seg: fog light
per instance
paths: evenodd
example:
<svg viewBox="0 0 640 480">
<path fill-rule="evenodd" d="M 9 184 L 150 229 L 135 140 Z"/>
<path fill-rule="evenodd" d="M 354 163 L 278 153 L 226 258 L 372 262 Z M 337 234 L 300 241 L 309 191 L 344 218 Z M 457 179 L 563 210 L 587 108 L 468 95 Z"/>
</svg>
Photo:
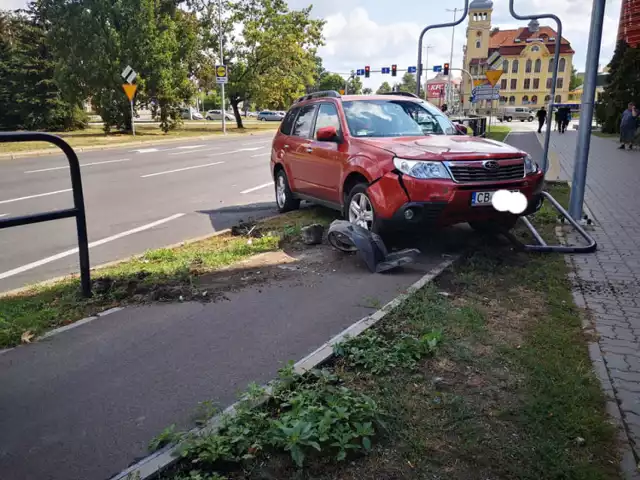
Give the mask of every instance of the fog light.
<svg viewBox="0 0 640 480">
<path fill-rule="evenodd" d="M 405 219 L 409 221 L 413 219 L 415 215 L 413 210 L 411 209 L 406 209 L 404 213 Z"/>
</svg>

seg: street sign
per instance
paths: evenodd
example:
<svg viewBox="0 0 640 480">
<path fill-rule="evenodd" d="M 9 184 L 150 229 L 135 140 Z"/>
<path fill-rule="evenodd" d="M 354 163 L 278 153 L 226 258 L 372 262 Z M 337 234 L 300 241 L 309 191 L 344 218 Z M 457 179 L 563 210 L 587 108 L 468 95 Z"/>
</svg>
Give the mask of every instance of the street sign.
<svg viewBox="0 0 640 480">
<path fill-rule="evenodd" d="M 477 79 L 473 81 L 474 87 L 476 87 L 480 85 L 482 85 L 486 83 L 486 79 Z"/>
<path fill-rule="evenodd" d="M 498 81 L 502 75 L 503 74 L 503 70 L 487 70 L 485 74 L 487 79 L 491 85 L 491 86 L 495 86 Z"/>
<path fill-rule="evenodd" d="M 340 89 L 339 92 L 342 96 L 343 95 L 345 94 L 345 90 L 344 89 Z"/>
<path fill-rule="evenodd" d="M 417 71 L 417 67 L 415 66 L 409 66 L 407 71 L 409 72 L 407 73 L 416 73 Z"/>
<path fill-rule="evenodd" d="M 388 67 L 382 67 L 381 72 L 383 74 L 390 74 L 390 68 Z"/>
<path fill-rule="evenodd" d="M 137 85 L 133 84 L 123 84 L 122 86 L 126 95 L 128 98 L 131 103 L 132 101 L 137 89 Z"/>
<path fill-rule="evenodd" d="M 364 69 L 357 69 L 356 74 L 358 76 L 363 76 L 364 74 Z"/>
<path fill-rule="evenodd" d="M 500 56 L 499 52 L 497 51 L 496 51 L 487 59 L 486 63 L 490 65 L 493 65 L 495 62 Z"/>
<path fill-rule="evenodd" d="M 134 81 L 137 76 L 137 73 L 133 70 L 131 66 L 127 66 L 123 71 L 121 74 L 122 78 L 128 83 L 130 84 Z"/>
<path fill-rule="evenodd" d="M 215 66 L 216 78 L 216 83 L 219 84 L 226 84 L 228 81 L 227 71 L 227 67 L 224 65 L 217 65 Z"/>
<path fill-rule="evenodd" d="M 438 73 L 442 72 L 442 66 L 440 65 L 436 66 L 433 66 L 433 71 L 434 73 Z"/>
<path fill-rule="evenodd" d="M 501 69 L 503 63 L 503 59 L 502 56 L 498 56 L 494 61 L 490 63 L 489 67 L 492 71 L 493 70 Z"/>
<path fill-rule="evenodd" d="M 495 87 L 489 84 L 485 83 L 486 84 L 479 85 L 472 89 L 472 95 L 473 97 L 472 102 L 476 102 L 479 100 L 499 100 L 500 96 L 500 86 Z"/>
</svg>

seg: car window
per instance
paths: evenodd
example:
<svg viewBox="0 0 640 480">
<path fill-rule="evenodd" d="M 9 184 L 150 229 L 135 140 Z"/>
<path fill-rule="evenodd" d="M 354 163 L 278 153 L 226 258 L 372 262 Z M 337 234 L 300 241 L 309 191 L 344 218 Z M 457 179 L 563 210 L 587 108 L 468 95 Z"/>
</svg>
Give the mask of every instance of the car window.
<svg viewBox="0 0 640 480">
<path fill-rule="evenodd" d="M 319 129 L 324 127 L 331 126 L 335 127 L 339 135 L 341 134 L 341 127 L 339 118 L 337 110 L 335 106 L 331 103 L 322 103 L 319 107 L 315 128 L 314 134 L 314 138 L 317 138 L 317 133 Z"/>
<path fill-rule="evenodd" d="M 291 135 L 291 131 L 293 127 L 294 121 L 299 110 L 299 108 L 293 108 L 289 110 L 289 111 L 283 121 L 282 121 L 280 130 L 283 134 L 287 135 Z"/>
<path fill-rule="evenodd" d="M 351 135 L 358 137 L 378 137 L 440 135 L 453 135 L 457 132 L 454 126 L 444 114 L 428 103 L 423 101 L 397 100 L 358 100 L 343 102 L 343 107 Z"/>
<path fill-rule="evenodd" d="M 306 138 L 310 136 L 313 120 L 316 109 L 316 104 L 312 104 L 301 107 L 300 111 L 295 121 L 293 130 L 291 135 Z"/>
</svg>

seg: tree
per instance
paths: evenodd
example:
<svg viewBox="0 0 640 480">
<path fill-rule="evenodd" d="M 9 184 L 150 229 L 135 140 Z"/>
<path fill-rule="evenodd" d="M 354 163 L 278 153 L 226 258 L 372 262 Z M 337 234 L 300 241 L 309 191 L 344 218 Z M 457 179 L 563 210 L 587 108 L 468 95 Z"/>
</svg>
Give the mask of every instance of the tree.
<svg viewBox="0 0 640 480">
<path fill-rule="evenodd" d="M 569 86 L 571 92 L 583 84 L 583 80 L 578 77 L 578 73 L 577 69 L 573 66 L 570 79 L 570 84 Z"/>
<path fill-rule="evenodd" d="M 348 84 L 348 93 L 351 94 L 358 95 L 362 94 L 362 89 L 363 87 L 361 78 L 358 76 L 354 76 L 349 79 Z"/>
<path fill-rule="evenodd" d="M 318 91 L 333 90 L 337 91 L 345 89 L 345 84 L 346 82 L 344 78 L 338 74 L 333 74 L 325 72 L 320 78 L 316 86 Z"/>
<path fill-rule="evenodd" d="M 309 86 L 314 84 L 321 67 L 315 49 L 322 44 L 322 29 L 324 22 L 310 17 L 311 7 L 300 10 L 290 10 L 284 0 L 241 0 L 224 2 L 222 14 L 225 20 L 221 29 L 217 27 L 218 13 L 218 1 L 198 0 L 196 4 L 204 23 L 212 31 L 209 40 L 204 46 L 215 52 L 221 35 L 223 40 L 224 62 L 229 68 L 229 79 L 225 92 L 233 109 L 238 128 L 243 126 L 238 104 L 249 100 L 266 108 L 281 109 L 287 108 L 295 98 L 303 94 Z M 241 25 L 241 33 L 237 38 L 233 34 L 234 25 Z"/>
<path fill-rule="evenodd" d="M 400 83 L 396 83 L 395 86 L 396 91 L 399 91 L 411 93 L 415 93 L 416 89 L 417 83 L 415 75 L 408 72 L 405 72 Z"/>
<path fill-rule="evenodd" d="M 373 93 L 373 91 L 372 89 L 367 87 L 362 90 L 363 95 L 369 95 Z"/>
<path fill-rule="evenodd" d="M 384 81 L 378 89 L 376 93 L 378 94 L 382 94 L 389 93 L 392 91 L 392 87 L 390 85 L 387 81 Z"/>
</svg>

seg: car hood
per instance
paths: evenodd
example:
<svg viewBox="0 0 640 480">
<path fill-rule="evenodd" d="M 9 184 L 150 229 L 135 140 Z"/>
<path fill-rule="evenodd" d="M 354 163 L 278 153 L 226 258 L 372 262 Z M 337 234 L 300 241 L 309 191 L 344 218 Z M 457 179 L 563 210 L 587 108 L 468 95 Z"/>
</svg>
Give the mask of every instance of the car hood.
<svg viewBox="0 0 640 480">
<path fill-rule="evenodd" d="M 516 156 L 525 155 L 525 153 L 509 145 L 492 140 L 478 137 L 462 136 L 433 135 L 424 137 L 359 138 L 361 142 L 383 149 L 399 157 L 432 160 L 441 160 L 483 158 L 511 158 Z"/>
</svg>

